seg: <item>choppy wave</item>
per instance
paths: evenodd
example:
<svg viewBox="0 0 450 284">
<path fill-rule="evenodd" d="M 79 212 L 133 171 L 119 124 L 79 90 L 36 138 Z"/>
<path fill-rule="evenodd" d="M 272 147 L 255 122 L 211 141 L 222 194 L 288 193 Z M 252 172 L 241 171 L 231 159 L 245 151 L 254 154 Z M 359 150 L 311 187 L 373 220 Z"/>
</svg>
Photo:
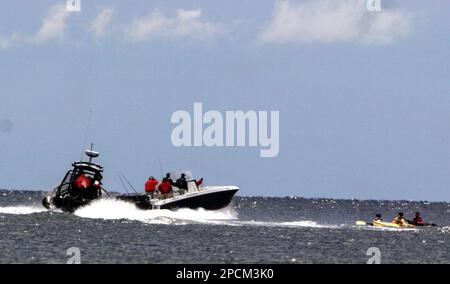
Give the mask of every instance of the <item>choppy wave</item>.
<svg viewBox="0 0 450 284">
<path fill-rule="evenodd" d="M 32 206 L 10 206 L 6 207 L 0 207 L 0 214 L 13 214 L 17 215 L 28 214 L 38 213 L 42 212 L 47 211 L 46 209 L 42 207 Z"/>
</svg>

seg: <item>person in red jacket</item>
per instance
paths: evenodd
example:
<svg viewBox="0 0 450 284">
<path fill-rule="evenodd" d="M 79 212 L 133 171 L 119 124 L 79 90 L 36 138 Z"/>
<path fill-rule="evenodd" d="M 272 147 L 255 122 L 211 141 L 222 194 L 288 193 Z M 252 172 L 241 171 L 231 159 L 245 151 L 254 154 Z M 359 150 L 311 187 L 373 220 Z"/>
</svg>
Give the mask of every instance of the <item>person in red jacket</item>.
<svg viewBox="0 0 450 284">
<path fill-rule="evenodd" d="M 146 194 L 150 195 L 150 196 L 152 200 L 155 196 L 156 187 L 158 183 L 158 182 L 152 175 L 145 184 L 145 190 Z"/>
<path fill-rule="evenodd" d="M 75 180 L 75 186 L 80 189 L 86 189 L 90 186 L 91 182 L 91 180 L 83 173 L 82 172 Z"/>
<path fill-rule="evenodd" d="M 203 184 L 203 180 L 205 179 L 202 178 L 200 179 L 195 181 L 197 186 L 198 187 L 202 185 Z"/>
<path fill-rule="evenodd" d="M 419 212 L 416 212 L 415 215 L 414 219 L 412 220 L 412 224 L 418 226 L 424 226 L 425 224 L 425 223 L 422 217 L 421 217 Z"/>
<path fill-rule="evenodd" d="M 161 183 L 158 187 L 158 188 L 162 195 L 162 199 L 166 199 L 166 198 L 170 197 L 170 195 L 172 191 L 172 187 L 171 183 L 167 178 L 163 178 L 162 182 Z"/>
</svg>

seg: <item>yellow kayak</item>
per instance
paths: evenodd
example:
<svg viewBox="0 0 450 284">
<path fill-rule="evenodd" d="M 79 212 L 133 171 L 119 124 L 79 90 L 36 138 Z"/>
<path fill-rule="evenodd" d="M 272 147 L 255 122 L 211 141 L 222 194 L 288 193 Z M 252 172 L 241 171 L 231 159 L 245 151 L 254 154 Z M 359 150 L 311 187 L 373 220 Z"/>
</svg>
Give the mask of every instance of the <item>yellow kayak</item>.
<svg viewBox="0 0 450 284">
<path fill-rule="evenodd" d="M 378 221 L 374 221 L 372 222 L 373 226 L 378 227 L 385 227 L 398 228 L 411 227 L 415 227 L 415 225 L 407 224 L 400 225 L 395 223 L 389 222 Z"/>
</svg>

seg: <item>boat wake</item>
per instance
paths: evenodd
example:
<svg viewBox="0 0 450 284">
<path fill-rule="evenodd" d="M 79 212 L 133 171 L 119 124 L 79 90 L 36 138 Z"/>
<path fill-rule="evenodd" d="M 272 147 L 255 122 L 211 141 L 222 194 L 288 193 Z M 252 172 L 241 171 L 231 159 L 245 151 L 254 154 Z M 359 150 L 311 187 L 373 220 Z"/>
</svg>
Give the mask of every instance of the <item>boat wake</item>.
<svg viewBox="0 0 450 284">
<path fill-rule="evenodd" d="M 202 209 L 180 209 L 175 211 L 169 210 L 143 210 L 139 209 L 133 204 L 128 202 L 112 199 L 101 199 L 90 203 L 90 204 L 75 211 L 74 214 L 78 217 L 111 220 L 125 220 L 138 221 L 150 224 L 178 224 L 201 223 L 216 220 L 230 220 L 237 219 L 237 213 L 230 208 L 225 208 L 221 210 L 213 211 L 209 211 Z"/>
<path fill-rule="evenodd" d="M 330 225 L 318 224 L 317 222 L 304 220 L 306 221 L 279 222 L 275 222 L 257 221 L 251 220 L 253 221 L 247 221 L 231 220 L 231 221 L 224 223 L 216 221 L 210 221 L 207 223 L 214 224 L 226 225 L 235 226 L 248 226 L 271 227 L 275 227 L 298 228 L 303 227 L 312 228 L 340 228 L 336 225 Z"/>
<path fill-rule="evenodd" d="M 83 218 L 110 220 L 137 221 L 147 224 L 180 225 L 197 224 L 220 225 L 239 227 L 247 227 L 251 226 L 266 227 L 274 227 L 297 228 L 303 227 L 318 228 L 338 228 L 341 226 L 335 225 L 325 225 L 312 221 L 305 220 L 303 221 L 279 222 L 274 221 L 244 220 L 239 220 L 237 212 L 231 207 L 227 207 L 221 210 L 211 211 L 200 208 L 198 209 L 192 209 L 184 208 L 176 210 L 142 210 L 138 208 L 132 203 L 115 199 L 104 198 L 94 201 L 87 205 L 75 211 L 74 215 Z M 22 205 L 16 206 L 0 207 L 0 214 L 11 214 L 20 215 L 47 212 L 48 210 L 42 207 L 36 206 L 27 206 Z M 52 211 L 62 213 L 61 211 Z"/>
<path fill-rule="evenodd" d="M 75 211 L 74 214 L 79 217 L 86 218 L 110 220 L 122 220 L 137 221 L 149 224 L 183 225 L 192 224 L 226 225 L 231 226 L 253 226 L 276 227 L 305 227 L 322 228 L 339 227 L 337 226 L 329 226 L 317 224 L 316 222 L 310 221 L 278 222 L 250 221 L 242 221 L 238 220 L 238 214 L 233 208 L 229 207 L 220 210 L 210 211 L 203 209 L 189 209 L 185 208 L 176 210 L 142 210 L 137 208 L 134 204 L 127 202 L 114 199 L 101 199 L 90 203 L 90 204 Z"/>
<path fill-rule="evenodd" d="M 41 207 L 35 206 L 9 206 L 7 207 L 0 207 L 0 214 L 9 214 L 20 215 L 38 213 L 47 211 L 46 209 Z"/>
</svg>

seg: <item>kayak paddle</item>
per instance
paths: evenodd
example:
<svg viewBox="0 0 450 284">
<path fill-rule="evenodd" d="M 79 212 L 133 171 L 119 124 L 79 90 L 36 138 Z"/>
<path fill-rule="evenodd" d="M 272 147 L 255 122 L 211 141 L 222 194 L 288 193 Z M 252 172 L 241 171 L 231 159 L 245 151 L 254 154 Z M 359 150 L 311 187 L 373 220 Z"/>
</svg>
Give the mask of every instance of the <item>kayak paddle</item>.
<svg viewBox="0 0 450 284">
<path fill-rule="evenodd" d="M 361 226 L 369 225 L 373 225 L 373 224 L 368 222 L 362 221 L 356 221 L 356 225 Z"/>
</svg>

